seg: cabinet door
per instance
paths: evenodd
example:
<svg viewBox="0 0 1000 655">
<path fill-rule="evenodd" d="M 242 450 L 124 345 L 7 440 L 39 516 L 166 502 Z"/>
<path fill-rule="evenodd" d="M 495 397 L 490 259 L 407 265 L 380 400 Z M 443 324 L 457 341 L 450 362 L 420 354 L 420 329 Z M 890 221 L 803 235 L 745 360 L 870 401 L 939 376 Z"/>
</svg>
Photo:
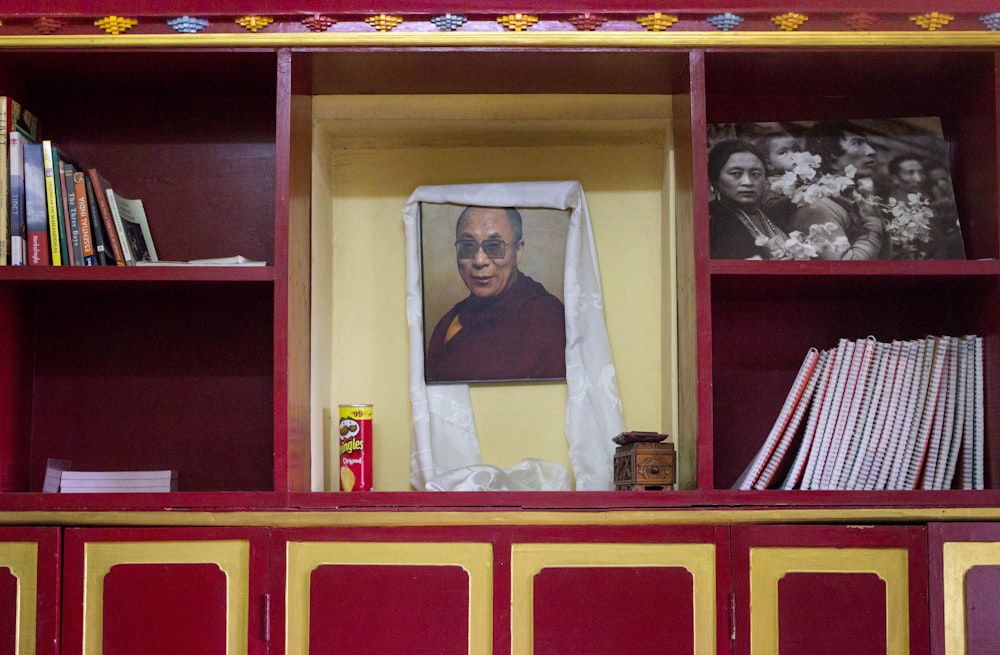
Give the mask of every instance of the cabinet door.
<svg viewBox="0 0 1000 655">
<path fill-rule="evenodd" d="M 492 653 L 493 573 L 493 549 L 490 542 L 419 540 L 422 535 L 391 531 L 378 535 L 357 535 L 328 530 L 317 533 L 292 530 L 276 538 L 275 563 L 284 571 L 286 605 L 282 614 L 287 655 L 348 655 L 404 652 L 412 655 L 485 654 Z"/>
<path fill-rule="evenodd" d="M 511 546 L 511 652 L 519 654 L 544 653 L 646 654 L 669 653 L 699 655 L 719 652 L 717 642 L 726 631 L 724 605 L 728 557 L 727 528 L 682 526 L 642 530 L 623 529 L 590 535 L 583 531 L 539 535 L 547 540 L 525 543 L 526 534 Z"/>
<path fill-rule="evenodd" d="M 1000 652 L 1000 632 L 996 629 L 1000 618 L 1000 524 L 961 524 L 933 524 L 929 525 L 930 603 L 931 647 L 934 654 L 981 655 Z"/>
<path fill-rule="evenodd" d="M 179 653 L 197 653 L 205 655 L 262 655 L 266 650 L 263 613 L 268 571 L 268 535 L 265 529 L 66 529 L 65 540 L 63 652 L 67 655 L 175 655 Z"/>
<path fill-rule="evenodd" d="M 58 593 L 59 563 L 59 528 L 15 527 L 2 527 L 0 531 L 0 655 L 56 655 L 59 651 L 57 626 L 59 613 Z"/>
<path fill-rule="evenodd" d="M 733 528 L 733 568 L 735 603 L 735 626 L 734 653 L 757 655 L 817 655 L 850 653 L 854 655 L 914 655 L 928 652 L 927 628 L 926 533 L 924 527 L 824 526 L 739 526 Z"/>
</svg>

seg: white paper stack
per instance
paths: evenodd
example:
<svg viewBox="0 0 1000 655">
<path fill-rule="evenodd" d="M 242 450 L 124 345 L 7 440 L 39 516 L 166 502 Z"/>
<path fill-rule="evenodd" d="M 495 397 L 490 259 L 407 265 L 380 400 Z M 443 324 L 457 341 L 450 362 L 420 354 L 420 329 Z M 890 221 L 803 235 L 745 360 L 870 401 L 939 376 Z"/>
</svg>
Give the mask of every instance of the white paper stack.
<svg viewBox="0 0 1000 655">
<path fill-rule="evenodd" d="M 78 471 L 68 470 L 62 472 L 60 491 L 66 493 L 145 493 L 177 491 L 177 470 L 92 471 Z"/>
</svg>

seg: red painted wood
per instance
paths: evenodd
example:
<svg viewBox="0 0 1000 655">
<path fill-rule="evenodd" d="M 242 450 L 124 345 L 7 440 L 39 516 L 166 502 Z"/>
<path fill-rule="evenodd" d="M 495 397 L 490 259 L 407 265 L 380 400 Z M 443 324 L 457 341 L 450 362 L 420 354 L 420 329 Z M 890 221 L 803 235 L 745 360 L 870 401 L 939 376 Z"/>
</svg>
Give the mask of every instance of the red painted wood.
<svg viewBox="0 0 1000 655">
<path fill-rule="evenodd" d="M 391 652 L 435 655 L 468 653 L 469 582 L 468 573 L 459 566 L 372 565 L 322 565 L 312 572 L 310 583 L 309 655 L 373 655 Z"/>
<path fill-rule="evenodd" d="M 178 469 L 178 489 L 188 491 L 272 491 L 273 430 L 272 426 L 271 303 L 266 290 L 242 286 L 235 288 L 198 289 L 196 294 L 144 287 L 109 295 L 99 287 L 84 289 L 63 287 L 36 295 L 32 332 L 42 347 L 34 363 L 32 490 L 40 490 L 47 458 L 70 459 L 77 470 Z M 68 317 L 87 317 L 72 323 L 74 329 L 67 329 Z"/>
<path fill-rule="evenodd" d="M 884 655 L 887 650 L 886 619 L 886 586 L 883 580 L 873 573 L 816 573 L 790 572 L 778 582 L 779 655 L 830 655 L 848 652 L 858 655 Z"/>
<path fill-rule="evenodd" d="M 997 626 L 1000 621 L 1000 564 L 987 566 L 974 566 L 966 573 L 964 589 L 965 597 L 965 608 L 966 652 L 970 655 L 986 655 L 1000 651 L 1000 635 L 997 631 Z"/>
<path fill-rule="evenodd" d="M 109 655 L 129 655 L 140 652 L 152 655 L 174 655 L 178 653 L 203 653 L 207 655 L 222 655 L 226 653 L 227 606 L 225 573 L 215 564 L 121 564 L 113 567 L 104 579 L 104 601 L 103 652 Z"/>
<path fill-rule="evenodd" d="M 0 654 L 7 655 L 16 655 L 17 633 L 18 590 L 18 581 L 9 568 L 0 566 Z"/>
<path fill-rule="evenodd" d="M 750 655 L 750 625 L 752 609 L 749 605 L 750 591 L 750 553 L 752 548 L 775 547 L 840 548 L 901 548 L 907 551 L 908 566 L 909 642 L 911 655 L 925 655 L 930 652 L 928 613 L 928 553 L 927 530 L 920 526 L 748 525 L 732 527 L 732 589 L 736 599 L 734 655 Z M 782 607 L 779 600 L 779 622 L 783 619 L 793 632 L 786 639 L 783 634 L 783 625 L 779 623 L 779 639 L 782 654 L 824 652 L 809 649 L 809 634 L 833 638 L 838 643 L 849 645 L 848 653 L 868 646 L 851 644 L 850 632 L 837 633 L 838 626 L 815 626 L 812 622 L 821 619 L 816 613 L 803 624 L 809 612 L 822 613 L 826 604 L 867 606 L 868 601 L 855 598 L 855 582 L 872 593 L 879 584 L 874 580 L 847 575 L 823 573 L 823 580 L 812 579 L 812 572 L 799 572 L 791 580 L 787 606 Z M 817 593 L 811 602 L 797 601 L 804 607 L 797 607 L 794 593 L 811 594 L 811 584 L 827 589 L 823 594 Z M 845 589 L 828 588 L 832 583 L 844 583 Z M 817 638 L 812 647 L 820 648 L 821 641 Z M 884 627 L 884 599 L 883 595 L 883 623 Z M 826 629 L 834 631 L 827 636 Z"/>
<path fill-rule="evenodd" d="M 20 580 L 20 590 L 25 601 L 30 602 L 34 596 L 36 618 L 34 628 L 35 650 L 36 655 L 57 655 L 61 652 L 58 627 L 60 618 L 60 529 L 55 527 L 22 527 L 2 526 L 0 530 L 0 552 L 4 547 L 4 542 L 33 542 L 37 544 L 36 586 L 32 589 Z M 9 568 L 0 565 L 0 653 L 14 655 L 15 651 L 18 581 Z"/>
<path fill-rule="evenodd" d="M 624 567 L 605 567 L 545 568 L 534 577 L 534 652 L 539 653 L 605 653 L 609 655 L 625 652 L 636 654 L 669 653 L 694 653 L 694 591 L 692 573 L 680 567 Z"/>
<path fill-rule="evenodd" d="M 122 561 L 114 565 L 104 580 L 104 626 L 88 626 L 88 630 L 104 629 L 104 652 L 133 653 L 225 653 L 226 607 L 225 574 L 208 554 L 203 563 L 197 559 L 201 542 L 209 540 L 240 540 L 249 542 L 248 598 L 232 597 L 233 602 L 248 602 L 248 655 L 264 655 L 266 651 L 264 601 L 268 589 L 270 549 L 267 530 L 262 528 L 77 528 L 64 531 L 64 567 L 62 580 L 64 611 L 62 622 L 63 647 L 60 655 L 83 655 L 85 548 L 88 543 L 113 542 L 121 544 Z M 133 563 L 128 561 L 128 542 L 185 542 L 194 563 L 158 562 Z"/>
</svg>

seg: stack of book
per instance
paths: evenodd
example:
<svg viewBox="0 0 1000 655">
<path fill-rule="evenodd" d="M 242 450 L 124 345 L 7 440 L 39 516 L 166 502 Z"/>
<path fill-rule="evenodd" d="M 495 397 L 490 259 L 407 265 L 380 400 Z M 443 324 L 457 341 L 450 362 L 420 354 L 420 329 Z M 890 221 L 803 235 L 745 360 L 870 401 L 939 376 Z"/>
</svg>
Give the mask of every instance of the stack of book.
<svg viewBox="0 0 1000 655">
<path fill-rule="evenodd" d="M 48 139 L 39 139 L 38 120 L 17 102 L 5 96 L 0 96 L 0 256 L 0 264 L 23 265 L 132 265 L 139 261 L 157 261 L 157 256 L 142 201 L 126 197 L 115 191 L 95 167 L 84 167 Z"/>
<path fill-rule="evenodd" d="M 915 489 L 984 488 L 983 339 L 977 335 L 957 336 L 931 336 L 918 340 L 880 342 L 871 337 L 857 340 L 841 339 L 835 348 L 808 351 L 772 428 L 760 449 L 733 486 L 738 489 Z"/>
<path fill-rule="evenodd" d="M 65 493 L 137 493 L 169 492 L 177 490 L 177 470 L 94 471 L 83 471 L 63 470 L 58 491 Z"/>
</svg>

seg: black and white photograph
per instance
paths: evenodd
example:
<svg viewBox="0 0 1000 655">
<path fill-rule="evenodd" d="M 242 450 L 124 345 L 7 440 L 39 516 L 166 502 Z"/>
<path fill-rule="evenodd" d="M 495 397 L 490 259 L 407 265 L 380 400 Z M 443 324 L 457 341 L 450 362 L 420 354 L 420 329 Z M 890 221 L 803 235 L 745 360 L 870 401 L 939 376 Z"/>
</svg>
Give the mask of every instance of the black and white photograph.
<svg viewBox="0 0 1000 655">
<path fill-rule="evenodd" d="M 570 210 L 512 207 L 484 207 L 422 202 L 420 208 L 421 267 L 425 349 L 425 379 L 427 383 L 561 379 L 565 377 L 565 313 L 563 298 L 566 238 L 569 226 Z"/>
<path fill-rule="evenodd" d="M 708 159 L 710 250 L 713 259 L 810 260 L 903 260 L 966 259 L 950 169 L 948 148 L 938 117 L 777 122 L 723 123 L 708 125 Z"/>
</svg>

